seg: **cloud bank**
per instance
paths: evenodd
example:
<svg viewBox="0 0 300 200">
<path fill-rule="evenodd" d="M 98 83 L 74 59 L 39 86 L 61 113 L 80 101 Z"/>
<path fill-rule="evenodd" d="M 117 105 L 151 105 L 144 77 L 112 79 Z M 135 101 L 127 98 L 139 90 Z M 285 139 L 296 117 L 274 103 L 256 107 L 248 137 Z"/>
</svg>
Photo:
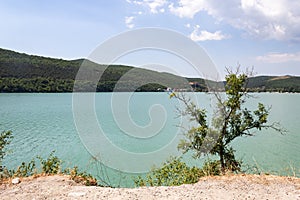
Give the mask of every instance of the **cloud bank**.
<svg viewBox="0 0 300 200">
<path fill-rule="evenodd" d="M 227 24 L 236 29 L 243 31 L 249 36 L 262 39 L 284 41 L 282 40 L 300 41 L 300 1 L 292 0 L 230 0 L 226 1 L 214 0 L 126 0 L 132 4 L 140 5 L 148 8 L 150 12 L 154 14 L 164 12 L 168 12 L 180 18 L 185 18 L 193 20 L 198 13 L 204 12 L 208 15 L 213 17 L 217 22 L 221 22 Z M 207 34 L 203 29 L 203 35 Z M 221 34 L 215 32 L 216 35 Z"/>
<path fill-rule="evenodd" d="M 193 18 L 198 12 L 205 12 L 219 21 L 225 22 L 233 27 L 244 31 L 252 36 L 264 39 L 285 40 L 295 40 L 300 41 L 300 1 L 286 0 L 230 0 L 226 1 L 212 0 L 208 1 L 202 0 L 178 0 L 169 4 L 170 12 L 182 18 Z"/>
<path fill-rule="evenodd" d="M 271 53 L 261 56 L 259 56 L 255 59 L 258 61 L 264 62 L 267 63 L 281 63 L 293 61 L 298 62 L 300 62 L 300 52 L 295 52 L 297 53 Z"/>
</svg>

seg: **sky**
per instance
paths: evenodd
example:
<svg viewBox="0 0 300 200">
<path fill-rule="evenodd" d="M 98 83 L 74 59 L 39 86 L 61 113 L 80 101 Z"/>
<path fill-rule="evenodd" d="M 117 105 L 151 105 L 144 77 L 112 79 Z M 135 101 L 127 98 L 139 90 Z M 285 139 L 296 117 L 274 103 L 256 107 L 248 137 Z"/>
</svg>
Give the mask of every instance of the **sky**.
<svg viewBox="0 0 300 200">
<path fill-rule="evenodd" d="M 222 77 L 225 72 L 225 67 L 235 67 L 239 65 L 243 68 L 254 68 L 254 72 L 258 75 L 300 75 L 300 1 L 292 0 L 229 0 L 225 1 L 215 0 L 81 0 L 25 0 L 0 0 L 0 47 L 30 54 L 67 59 L 87 58 L 100 44 L 117 35 L 124 32 L 148 27 L 155 27 L 175 31 L 195 42 L 204 49 L 215 65 Z M 173 66 L 177 74 L 185 76 L 193 76 L 194 72 L 181 61 L 163 53 L 147 51 L 137 52 L 121 58 L 115 62 L 147 68 L 152 62 L 159 63 L 164 62 Z"/>
</svg>

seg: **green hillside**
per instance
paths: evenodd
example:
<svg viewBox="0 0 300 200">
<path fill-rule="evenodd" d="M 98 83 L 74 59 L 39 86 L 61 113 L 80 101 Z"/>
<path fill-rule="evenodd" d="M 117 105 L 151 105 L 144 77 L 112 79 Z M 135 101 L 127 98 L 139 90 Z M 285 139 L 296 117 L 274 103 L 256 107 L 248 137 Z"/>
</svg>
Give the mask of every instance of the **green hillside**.
<svg viewBox="0 0 300 200">
<path fill-rule="evenodd" d="M 100 92 L 125 91 L 163 91 L 168 87 L 180 89 L 184 91 L 193 89 L 197 91 L 207 91 L 207 84 L 212 85 L 218 84 L 216 82 L 199 78 L 185 78 L 166 73 L 162 73 L 144 69 L 136 68 L 131 66 L 117 65 L 111 65 L 107 67 L 84 59 L 70 60 L 57 59 L 38 56 L 29 55 L 0 48 L 0 92 L 70 92 L 74 91 L 91 92 L 95 91 Z M 255 92 L 300 92 L 300 77 L 288 76 L 259 76 L 250 78 L 248 82 L 249 90 Z M 79 69 L 83 64 L 85 69 L 82 76 L 74 82 Z M 92 77 L 99 81 L 93 83 L 91 80 Z M 218 85 L 223 85 L 223 82 L 219 82 Z"/>
<path fill-rule="evenodd" d="M 251 91 L 258 92 L 300 92 L 300 77 L 285 75 L 287 76 L 261 76 L 250 78 L 248 83 L 248 87 L 249 87 Z"/>
<path fill-rule="evenodd" d="M 143 69 L 135 68 L 130 66 L 118 65 L 112 65 L 105 69 L 106 65 L 100 65 L 84 59 L 72 60 L 68 61 L 66 60 L 42 57 L 23 54 L 8 50 L 0 49 L 0 92 L 72 92 L 76 75 L 80 67 L 83 64 L 86 70 L 86 75 L 76 82 L 75 87 L 76 91 L 95 91 L 95 84 L 90 81 L 91 77 L 97 76 L 96 78 L 100 79 L 96 87 L 97 92 L 112 92 L 118 82 L 118 87 L 115 91 L 132 91 L 133 89 L 136 91 L 162 91 L 168 87 L 179 88 L 187 88 L 190 86 L 186 83 L 185 79 L 168 73 L 161 73 Z M 119 78 L 123 77 L 127 73 L 125 81 Z M 142 86 L 137 88 L 136 86 Z"/>
</svg>

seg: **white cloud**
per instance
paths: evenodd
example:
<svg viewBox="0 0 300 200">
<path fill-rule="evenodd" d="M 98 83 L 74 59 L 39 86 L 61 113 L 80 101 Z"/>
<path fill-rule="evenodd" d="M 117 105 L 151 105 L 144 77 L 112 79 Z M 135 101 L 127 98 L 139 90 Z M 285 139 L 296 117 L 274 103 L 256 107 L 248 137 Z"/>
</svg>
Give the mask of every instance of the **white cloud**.
<svg viewBox="0 0 300 200">
<path fill-rule="evenodd" d="M 294 0 L 229 0 L 225 1 L 215 0 L 126 0 L 128 3 L 146 7 L 152 14 L 169 12 L 181 18 L 185 18 L 194 19 L 195 15 L 201 12 L 205 12 L 216 20 L 216 22 L 221 22 L 243 31 L 246 35 L 263 39 L 285 40 L 300 41 L 300 1 Z"/>
<path fill-rule="evenodd" d="M 246 13 L 255 11 L 264 15 L 268 17 L 275 17 L 279 15 L 284 14 L 287 10 L 286 6 L 284 4 L 288 3 L 284 0 L 275 0 L 277 1 L 271 0 L 262 0 L 264 1 L 256 0 L 241 0 L 241 7 Z"/>
<path fill-rule="evenodd" d="M 127 2 L 131 4 L 142 5 L 143 1 L 133 0 L 126 0 Z"/>
<path fill-rule="evenodd" d="M 260 1 L 256 0 L 241 0 L 241 6 L 240 13 L 243 15 L 237 20 L 231 20 L 231 24 L 235 27 L 245 30 L 251 35 L 267 39 L 285 40 L 294 37 L 292 33 L 294 28 L 293 27 L 294 25 L 290 23 L 293 17 L 298 14 L 298 20 L 300 23 L 300 13 L 292 13 L 292 9 L 289 3 L 285 0 L 279 0 L 275 1 L 269 0 Z M 240 20 L 244 23 L 239 23 Z M 300 32 L 300 28 L 298 31 Z"/>
<path fill-rule="evenodd" d="M 168 2 L 165 0 L 144 0 L 145 4 L 149 6 L 150 8 L 150 12 L 153 13 L 157 13 L 159 8 L 163 9 L 162 7 Z M 163 11 L 164 13 L 164 10 Z"/>
<path fill-rule="evenodd" d="M 161 12 L 161 13 L 165 12 L 165 9 L 163 7 L 169 2 L 166 0 L 125 0 L 129 3 L 131 3 L 133 4 L 145 6 L 145 7 L 149 8 L 150 12 L 154 14 Z"/>
<path fill-rule="evenodd" d="M 258 56 L 256 59 L 256 60 L 267 63 L 281 63 L 293 61 L 300 62 L 300 52 L 295 52 L 297 53 L 270 53 L 262 56 Z"/>
<path fill-rule="evenodd" d="M 206 2 L 208 1 L 202 0 L 179 0 L 178 2 L 178 6 L 174 6 L 174 2 L 169 5 L 170 12 L 182 18 L 185 17 L 189 18 L 193 18 L 195 14 L 203 10 L 206 10 Z"/>
<path fill-rule="evenodd" d="M 182 18 L 194 18 L 195 15 L 200 12 L 205 12 L 213 17 L 218 21 L 221 21 L 245 32 L 252 36 L 264 39 L 287 40 L 295 40 L 300 41 L 300 1 L 284 0 L 230 0 L 226 1 L 214 0 L 177 0 L 176 3 L 169 4 L 169 9 L 171 13 Z"/>
<path fill-rule="evenodd" d="M 190 34 L 190 38 L 194 41 L 198 41 L 215 40 L 221 40 L 226 39 L 229 37 L 227 36 L 222 34 L 221 31 L 217 31 L 213 33 L 205 30 L 203 30 L 199 32 L 199 25 L 197 25 L 194 29 L 194 31 Z"/>
<path fill-rule="evenodd" d="M 127 27 L 131 29 L 132 28 L 136 25 L 133 24 L 133 20 L 136 18 L 133 16 L 126 16 L 125 19 L 125 23 Z"/>
<path fill-rule="evenodd" d="M 164 7 L 163 9 L 162 7 L 159 11 L 162 13 L 166 12 L 165 11 Z"/>
</svg>

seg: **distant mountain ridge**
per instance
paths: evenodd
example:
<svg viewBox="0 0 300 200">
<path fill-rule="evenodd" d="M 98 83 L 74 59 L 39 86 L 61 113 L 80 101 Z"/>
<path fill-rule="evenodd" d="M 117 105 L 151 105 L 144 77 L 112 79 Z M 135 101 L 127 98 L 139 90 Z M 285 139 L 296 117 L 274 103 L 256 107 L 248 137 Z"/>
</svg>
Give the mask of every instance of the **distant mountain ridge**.
<svg viewBox="0 0 300 200">
<path fill-rule="evenodd" d="M 93 75 L 101 74 L 101 80 L 97 83 L 92 83 L 89 79 L 88 73 L 85 78 L 76 82 L 75 87 L 75 91 L 94 91 L 101 92 L 124 91 L 163 91 L 168 87 L 177 88 L 183 91 L 188 91 L 192 88 L 197 91 L 208 91 L 207 83 L 217 83 L 199 78 L 186 78 L 167 73 L 164 73 L 122 65 L 112 65 L 107 68 L 103 65 L 94 63 L 85 59 L 67 60 L 51 58 L 26 54 L 0 48 L 0 92 L 72 92 L 74 88 L 74 81 L 79 69 L 83 63 L 92 71 Z M 300 92 L 300 77 L 287 75 L 285 76 L 259 76 L 249 78 L 248 86 L 250 91 L 257 92 Z M 123 81 L 125 73 L 127 78 Z"/>
</svg>

